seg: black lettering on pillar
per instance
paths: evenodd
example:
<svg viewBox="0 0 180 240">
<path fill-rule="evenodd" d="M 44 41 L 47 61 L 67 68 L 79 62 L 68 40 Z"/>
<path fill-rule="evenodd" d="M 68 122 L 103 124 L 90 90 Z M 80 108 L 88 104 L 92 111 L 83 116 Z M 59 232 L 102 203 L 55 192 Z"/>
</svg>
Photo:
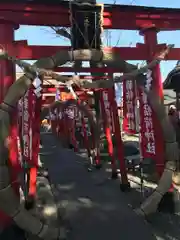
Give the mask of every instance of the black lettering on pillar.
<svg viewBox="0 0 180 240">
<path fill-rule="evenodd" d="M 86 49 L 93 48 L 100 49 L 101 43 L 101 24 L 102 18 L 101 20 L 102 7 L 95 4 L 73 3 L 72 6 L 72 27 L 71 31 L 72 37 L 72 45 L 73 49 Z"/>
</svg>

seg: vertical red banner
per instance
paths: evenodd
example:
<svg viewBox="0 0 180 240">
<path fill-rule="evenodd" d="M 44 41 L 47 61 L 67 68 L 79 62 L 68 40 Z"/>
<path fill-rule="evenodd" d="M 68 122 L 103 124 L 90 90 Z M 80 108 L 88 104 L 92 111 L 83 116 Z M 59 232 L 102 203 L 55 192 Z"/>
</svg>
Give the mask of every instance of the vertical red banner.
<svg viewBox="0 0 180 240">
<path fill-rule="evenodd" d="M 60 123 L 59 109 L 59 106 L 57 106 L 57 124 L 56 133 L 59 138 Z"/>
<path fill-rule="evenodd" d="M 29 196 L 34 197 L 35 197 L 36 193 L 36 185 L 37 177 L 38 159 L 39 150 L 40 138 L 40 127 L 41 123 L 40 120 L 41 108 L 42 100 L 41 93 L 38 97 L 34 92 L 34 88 L 32 89 L 32 93 L 29 97 L 29 101 L 31 101 L 32 105 L 31 125 L 32 131 L 31 129 L 32 135 L 31 144 L 32 148 L 31 152 L 32 156 L 31 157 L 31 161 L 32 165 L 30 171 L 30 177 L 29 192 Z"/>
<path fill-rule="evenodd" d="M 157 146 L 155 139 L 155 132 L 154 125 L 156 123 L 152 120 L 154 120 L 154 115 L 152 110 L 149 104 L 147 99 L 147 95 L 144 92 L 140 90 L 139 92 L 140 110 L 140 121 L 141 145 L 141 150 L 143 158 L 155 158 L 156 156 L 156 144 Z"/>
<path fill-rule="evenodd" d="M 34 110 L 35 104 L 35 96 L 33 90 L 33 88 L 31 87 L 28 92 L 28 105 L 29 121 L 29 127 L 30 125 L 29 132 L 29 162 L 32 167 L 33 163 L 32 160 L 33 150 L 33 125 L 35 124 L 34 120 L 35 120 L 34 112 L 35 108 Z"/>
<path fill-rule="evenodd" d="M 36 98 L 34 92 L 34 87 L 31 87 L 26 93 L 23 98 L 22 109 L 23 114 L 22 115 L 22 127 L 23 147 L 23 158 L 25 166 L 28 166 L 28 178 L 26 184 L 26 197 L 33 196 L 34 198 L 36 191 L 36 180 L 37 170 L 36 172 L 37 166 L 37 162 L 34 158 L 36 154 L 36 158 L 38 157 L 36 153 L 37 148 L 34 143 L 33 141 L 34 141 L 36 136 L 35 135 L 34 128 L 36 124 L 35 108 L 36 102 Z"/>
<path fill-rule="evenodd" d="M 18 134 L 17 138 L 18 150 L 18 159 L 21 166 L 22 164 L 22 155 L 23 155 L 21 146 L 22 132 L 23 115 L 23 98 L 21 98 L 18 103 Z"/>
<path fill-rule="evenodd" d="M 135 112 L 136 102 L 136 86 L 135 81 L 129 80 L 124 80 L 123 85 L 123 116 L 124 114 L 123 123 L 123 128 L 124 132 L 132 134 L 135 134 L 136 132 L 136 116 Z"/>
<path fill-rule="evenodd" d="M 69 106 L 69 107 L 65 109 L 65 114 L 67 117 L 67 119 L 70 127 L 71 126 L 72 127 L 74 123 L 75 117 L 75 107 L 73 106 Z"/>
<path fill-rule="evenodd" d="M 29 98 L 29 89 L 24 96 L 23 99 L 23 108 L 22 125 L 22 126 L 23 146 L 23 158 L 25 162 L 29 163 L 30 161 L 30 127 L 31 129 L 30 122 L 29 110 L 31 103 L 30 105 Z"/>
<path fill-rule="evenodd" d="M 116 172 L 116 166 L 114 152 L 114 148 L 112 140 L 112 130 L 113 132 L 112 125 L 112 118 L 111 105 L 109 97 L 110 97 L 110 90 L 104 90 L 100 92 L 101 111 L 103 120 L 104 132 L 105 133 L 108 145 L 108 152 L 111 159 L 112 174 L 115 174 Z"/>
<path fill-rule="evenodd" d="M 22 129 L 22 122 L 23 108 L 23 98 L 21 98 L 18 102 L 18 121 L 19 135 L 21 135 Z"/>
<path fill-rule="evenodd" d="M 58 128 L 59 120 L 57 119 L 59 119 L 57 107 L 52 111 L 54 112 L 55 120 L 54 119 L 55 123 L 55 133 L 57 137 L 58 134 Z"/>
<path fill-rule="evenodd" d="M 100 95 L 101 107 L 101 112 L 106 114 L 107 115 L 102 117 L 105 117 L 107 121 L 107 126 L 108 124 L 111 134 L 113 129 L 112 128 L 113 123 L 112 125 L 112 120 L 111 116 L 112 118 L 111 106 L 109 98 L 109 90 L 103 90 Z M 104 127 L 105 129 L 105 126 Z"/>
<path fill-rule="evenodd" d="M 49 114 L 50 121 L 51 125 L 52 132 L 55 133 L 55 127 L 56 129 L 55 123 L 56 123 L 55 119 L 55 115 L 53 109 L 50 109 Z"/>
<path fill-rule="evenodd" d="M 164 144 L 162 140 L 162 130 L 154 112 L 150 105 L 146 94 L 141 90 L 139 90 L 140 115 L 140 125 L 141 145 L 141 149 L 142 157 L 145 158 L 150 158 L 154 160 L 155 161 L 158 172 L 160 176 L 163 170 L 164 154 L 164 148 L 163 146 Z M 152 76 L 153 71 L 149 70 L 146 77 L 147 78 L 146 82 L 145 87 L 147 90 L 151 89 L 152 85 L 152 80 L 153 80 Z"/>
<path fill-rule="evenodd" d="M 77 147 L 78 149 L 75 135 L 75 120 L 77 109 L 76 111 L 76 106 L 68 106 L 70 107 L 66 108 L 65 113 L 69 129 L 69 131 L 70 137 L 69 135 L 72 144 L 73 144 L 75 152 L 76 150 L 77 152 Z"/>
<path fill-rule="evenodd" d="M 111 110 L 111 115 L 112 125 L 111 123 L 112 130 L 112 134 L 115 134 L 115 130 L 114 121 L 114 117 L 112 112 Z"/>
<path fill-rule="evenodd" d="M 59 122 L 59 128 L 58 133 L 60 137 L 62 135 L 63 137 L 64 131 L 64 126 L 63 117 L 63 113 L 60 106 L 58 106 L 58 110 Z"/>
</svg>

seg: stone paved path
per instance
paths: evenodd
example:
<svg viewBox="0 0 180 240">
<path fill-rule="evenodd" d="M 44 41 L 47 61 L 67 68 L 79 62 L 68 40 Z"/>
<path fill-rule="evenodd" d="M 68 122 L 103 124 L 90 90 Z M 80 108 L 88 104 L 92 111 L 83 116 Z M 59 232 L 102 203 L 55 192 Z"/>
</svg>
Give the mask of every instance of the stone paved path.
<svg viewBox="0 0 180 240">
<path fill-rule="evenodd" d="M 72 228 L 68 236 L 68 240 L 114 240 L 118 239 L 125 240 L 131 240 L 135 239 L 142 240 L 154 240 L 157 238 L 153 235 L 152 228 L 148 225 L 130 209 L 123 194 L 117 186 L 119 184 L 114 184 L 113 180 L 101 181 L 100 183 L 100 178 L 104 176 L 101 171 L 95 170 L 92 172 L 88 172 L 84 165 L 85 160 L 81 157 L 77 155 L 72 151 L 67 149 L 63 149 L 51 134 L 43 134 L 42 137 L 43 147 L 40 155 L 44 165 L 48 168 L 51 181 L 54 185 L 54 189 L 60 212 L 64 218 L 68 219 Z"/>
</svg>

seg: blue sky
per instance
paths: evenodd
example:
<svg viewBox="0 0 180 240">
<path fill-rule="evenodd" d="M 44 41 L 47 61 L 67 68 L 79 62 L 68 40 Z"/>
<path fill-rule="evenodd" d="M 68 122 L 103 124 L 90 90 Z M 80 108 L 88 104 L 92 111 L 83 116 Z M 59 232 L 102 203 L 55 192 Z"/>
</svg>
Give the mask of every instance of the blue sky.
<svg viewBox="0 0 180 240">
<path fill-rule="evenodd" d="M 28 44 L 33 45 L 69 45 L 69 41 L 62 38 L 57 37 L 49 27 L 33 26 L 20 26 L 20 28 L 15 32 L 15 36 L 16 40 L 21 40 L 25 39 L 28 40 Z M 112 46 L 134 46 L 138 41 L 143 43 L 143 39 L 138 32 L 134 31 L 111 30 L 113 31 L 109 31 L 109 35 L 111 35 L 111 41 L 108 42 Z M 99 1 L 97 2 L 111 3 L 131 5 L 153 6 L 154 7 L 163 7 L 180 8 L 180 1 L 174 0 L 135 0 L 105 0 Z M 162 32 L 158 34 L 158 39 L 159 43 L 175 44 L 176 47 L 180 47 L 180 31 L 175 31 L 170 33 L 168 32 Z M 173 68 L 176 62 L 171 61 L 161 63 L 161 70 L 163 78 L 164 79 L 169 71 Z M 107 41 L 105 39 L 104 44 L 107 44 Z M 120 39 L 119 43 L 117 45 L 118 39 Z"/>
</svg>

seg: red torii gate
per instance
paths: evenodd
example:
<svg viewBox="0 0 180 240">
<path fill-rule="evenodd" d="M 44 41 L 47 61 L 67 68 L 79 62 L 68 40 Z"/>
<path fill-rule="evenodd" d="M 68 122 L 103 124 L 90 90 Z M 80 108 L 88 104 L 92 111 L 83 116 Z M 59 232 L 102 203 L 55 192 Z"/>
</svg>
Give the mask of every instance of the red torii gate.
<svg viewBox="0 0 180 240">
<path fill-rule="evenodd" d="M 62 2 L 60 4 L 55 1 L 52 1 L 46 5 L 40 3 L 21 1 L 14 3 L 6 0 L 0 2 L 0 14 L 1 18 L 0 23 L 0 43 L 10 55 L 18 57 L 20 59 L 32 60 L 49 56 L 62 49 L 68 48 L 70 47 L 40 46 L 28 46 L 27 41 L 14 41 L 14 30 L 18 29 L 19 25 L 31 25 L 54 26 L 59 26 L 70 27 L 69 14 L 69 7 L 68 3 Z M 128 47 L 116 48 L 112 48 L 112 51 L 117 51 L 124 60 L 145 60 L 150 61 L 158 51 L 159 52 L 166 45 L 162 44 L 157 44 L 157 31 L 165 31 L 180 30 L 180 9 L 175 9 L 155 8 L 119 5 L 112 6 L 114 5 L 109 5 L 104 5 L 104 19 L 103 28 L 108 29 L 140 30 L 140 34 L 144 35 L 145 44 L 137 44 L 137 46 L 132 48 Z M 2 101 L 5 94 L 10 85 L 15 81 L 15 69 L 11 62 L 1 60 L 0 77 L 0 101 Z M 13 167 L 12 179 L 15 179 L 18 172 L 18 157 L 16 141 L 17 132 L 16 123 L 16 116 L 12 115 L 11 133 L 12 141 L 10 151 L 10 161 Z M 180 48 L 173 48 L 168 56 L 167 60 L 179 60 L 180 52 Z M 60 67 L 55 70 L 61 72 L 72 72 L 73 68 L 64 68 Z M 116 69 L 100 69 L 106 72 L 114 73 L 119 71 Z M 96 72 L 99 72 L 99 69 L 84 68 L 83 71 Z M 156 90 L 161 89 L 161 83 L 157 81 L 154 81 Z M 156 76 L 160 74 L 159 66 L 153 71 Z M 79 73 L 83 70 L 79 68 Z M 3 223 L 5 224 L 4 218 Z"/>
<path fill-rule="evenodd" d="M 180 29 L 179 20 L 180 20 L 179 9 L 158 8 L 150 7 L 136 6 L 120 5 L 104 4 L 104 12 L 103 16 L 104 18 L 103 28 L 108 29 L 138 30 L 144 28 L 151 26 L 153 26 L 160 30 L 168 31 Z M 20 0 L 15 3 L 11 0 L 4 1 L 1 1 L 0 11 L 1 18 L 17 24 L 26 25 L 59 26 L 70 27 L 69 15 L 69 2 L 60 2 L 56 0 L 50 1 L 44 1 L 38 0 L 29 2 Z"/>
</svg>

